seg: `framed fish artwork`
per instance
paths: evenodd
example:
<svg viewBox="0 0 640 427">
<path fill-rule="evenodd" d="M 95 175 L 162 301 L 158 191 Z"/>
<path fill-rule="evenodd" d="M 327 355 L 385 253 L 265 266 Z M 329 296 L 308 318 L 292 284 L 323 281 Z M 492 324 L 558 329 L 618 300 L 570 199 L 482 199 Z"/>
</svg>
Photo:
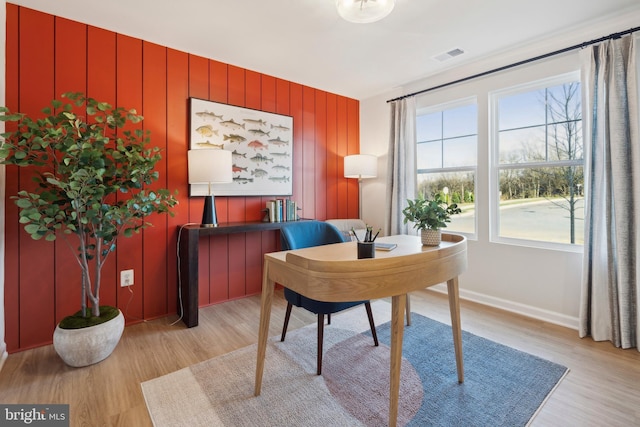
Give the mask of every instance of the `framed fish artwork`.
<svg viewBox="0 0 640 427">
<path fill-rule="evenodd" d="M 204 100 L 190 97 L 190 149 L 221 149 L 231 151 L 233 163 L 233 182 L 223 184 L 212 184 L 212 191 L 215 196 L 287 196 L 292 194 L 293 166 L 293 117 Z M 201 196 L 208 195 L 208 186 L 204 184 L 191 184 L 190 189 L 190 196 Z"/>
</svg>

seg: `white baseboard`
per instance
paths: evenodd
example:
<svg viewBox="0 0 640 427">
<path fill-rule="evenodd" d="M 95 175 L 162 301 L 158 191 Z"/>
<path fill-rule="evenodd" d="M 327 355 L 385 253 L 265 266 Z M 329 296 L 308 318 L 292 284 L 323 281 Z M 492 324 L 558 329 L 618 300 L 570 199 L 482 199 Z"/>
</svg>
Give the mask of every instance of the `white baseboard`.
<svg viewBox="0 0 640 427">
<path fill-rule="evenodd" d="M 578 318 L 528 305 L 499 298 L 463 289 L 459 289 L 459 295 L 461 299 L 478 303 L 510 312 L 550 323 L 569 328 L 575 330 L 579 330 L 579 320 Z M 428 289 L 441 293 L 447 294 L 447 289 L 446 284 L 439 284 Z"/>
</svg>

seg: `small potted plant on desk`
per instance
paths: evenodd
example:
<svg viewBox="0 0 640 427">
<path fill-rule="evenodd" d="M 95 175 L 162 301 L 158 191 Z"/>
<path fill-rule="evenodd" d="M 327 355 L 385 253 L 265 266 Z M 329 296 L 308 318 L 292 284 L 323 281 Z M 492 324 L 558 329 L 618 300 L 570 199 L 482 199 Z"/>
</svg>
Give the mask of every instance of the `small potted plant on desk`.
<svg viewBox="0 0 640 427">
<path fill-rule="evenodd" d="M 446 228 L 447 223 L 451 221 L 451 215 L 458 214 L 462 211 L 455 203 L 447 205 L 440 193 L 436 193 L 432 200 L 428 200 L 422 195 L 413 200 L 407 200 L 408 206 L 402 210 L 404 217 L 404 223 L 413 222 L 415 228 L 421 231 L 421 240 L 423 245 L 430 246 L 438 246 L 441 241 L 441 229 Z"/>
<path fill-rule="evenodd" d="M 71 101 L 65 104 L 57 100 L 51 101 L 51 108 L 44 108 L 42 118 L 36 119 L 19 113 L 13 114 L 5 107 L 0 107 L 0 120 L 14 123 L 15 130 L 2 134 L 4 140 L 0 148 L 0 161 L 5 164 L 31 168 L 35 185 L 12 196 L 19 209 L 19 221 L 32 239 L 52 241 L 62 237 L 74 253 L 81 274 L 80 311 L 63 319 L 57 326 L 53 337 L 54 347 L 63 360 L 70 366 L 86 366 L 101 361 L 110 355 L 118 343 L 124 328 L 124 317 L 118 308 L 100 305 L 101 269 L 110 254 L 115 250 L 119 235 L 127 237 L 150 225 L 144 218 L 153 213 L 169 213 L 177 201 L 166 189 L 152 190 L 143 188 L 158 180 L 158 172 L 153 169 L 161 158 L 158 148 L 145 148 L 149 141 L 148 132 L 124 130 L 125 125 L 143 120 L 134 110 L 127 110 L 88 98 L 79 93 L 67 93 L 62 95 Z"/>
</svg>

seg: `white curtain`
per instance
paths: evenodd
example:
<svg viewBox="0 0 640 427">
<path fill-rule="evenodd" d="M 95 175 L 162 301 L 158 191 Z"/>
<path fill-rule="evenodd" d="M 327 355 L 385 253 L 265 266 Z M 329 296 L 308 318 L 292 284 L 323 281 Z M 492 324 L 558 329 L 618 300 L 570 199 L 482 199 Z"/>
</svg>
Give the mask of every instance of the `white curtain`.
<svg viewBox="0 0 640 427">
<path fill-rule="evenodd" d="M 387 170 L 386 197 L 388 211 L 386 216 L 385 235 L 402 234 L 416 234 L 410 224 L 403 224 L 402 209 L 407 205 L 406 200 L 415 198 L 416 166 L 416 128 L 415 121 L 416 117 L 415 97 L 404 98 L 390 103 L 391 113 L 390 133 Z"/>
<path fill-rule="evenodd" d="M 633 35 L 600 43 L 584 50 L 582 60 L 585 139 L 585 179 L 586 195 L 584 264 L 580 313 L 580 337 L 589 335 L 598 341 L 608 340 L 618 347 L 640 349 L 638 341 L 640 326 L 638 322 L 640 271 L 639 261 L 640 183 L 640 143 L 638 131 L 638 98 L 636 56 Z"/>
</svg>

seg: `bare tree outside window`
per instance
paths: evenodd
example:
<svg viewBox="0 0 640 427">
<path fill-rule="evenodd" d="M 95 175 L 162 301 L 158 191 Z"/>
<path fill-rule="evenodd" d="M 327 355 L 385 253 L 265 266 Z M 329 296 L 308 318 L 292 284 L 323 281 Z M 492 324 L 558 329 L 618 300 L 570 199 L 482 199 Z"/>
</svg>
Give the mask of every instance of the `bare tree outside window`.
<svg viewBox="0 0 640 427">
<path fill-rule="evenodd" d="M 578 224 L 583 218 L 583 168 L 582 116 L 580 83 L 574 81 L 533 91 L 517 93 L 500 99 L 498 110 L 499 118 L 498 138 L 499 152 L 500 236 L 575 244 L 581 242 Z M 535 231 L 530 230 L 527 224 L 528 220 Z"/>
</svg>

